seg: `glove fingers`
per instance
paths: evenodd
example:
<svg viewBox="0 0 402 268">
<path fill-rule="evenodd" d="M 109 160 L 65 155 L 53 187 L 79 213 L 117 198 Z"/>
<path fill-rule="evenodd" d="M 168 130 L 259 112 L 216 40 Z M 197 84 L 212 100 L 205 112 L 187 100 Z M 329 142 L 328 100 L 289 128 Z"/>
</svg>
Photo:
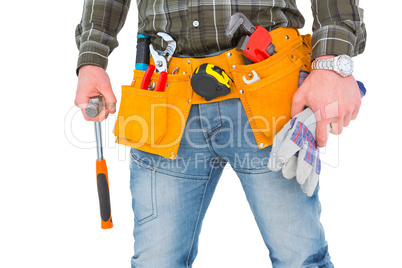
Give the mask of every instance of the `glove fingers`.
<svg viewBox="0 0 402 268">
<path fill-rule="evenodd" d="M 278 153 L 276 152 L 271 151 L 270 157 L 268 162 L 267 166 L 270 170 L 275 172 L 280 170 L 283 167 L 284 163 L 278 159 Z"/>
<path fill-rule="evenodd" d="M 303 146 L 299 153 L 296 175 L 297 182 L 302 185 L 303 184 L 304 184 L 308 176 L 310 175 L 313 168 L 313 164 L 311 155 L 309 154 L 309 150 L 307 149 Z"/>
<path fill-rule="evenodd" d="M 300 149 L 300 147 L 290 140 L 285 140 L 277 154 L 277 156 L 278 160 L 284 163 L 287 163 L 291 157 L 295 155 Z"/>
<path fill-rule="evenodd" d="M 321 161 L 319 155 L 319 150 L 317 150 L 316 161 L 315 159 L 313 167 L 311 171 L 311 172 L 303 185 L 301 185 L 301 189 L 310 197 L 312 196 L 318 184 L 320 172 L 321 170 Z"/>
<path fill-rule="evenodd" d="M 301 185 L 301 188 L 303 192 L 307 194 L 307 196 L 311 197 L 313 194 L 318 184 L 319 178 L 319 174 L 316 173 L 314 169 L 313 169 L 311 173 L 311 174 L 303 185 Z"/>
<path fill-rule="evenodd" d="M 285 164 L 289 162 L 290 158 L 294 156 L 295 153 L 297 153 L 306 141 L 314 139 L 315 131 L 315 127 L 316 123 L 315 116 L 311 109 L 307 108 L 302 112 L 300 113 L 285 125 L 285 127 L 275 136 L 273 145 L 270 157 L 268 164 L 268 168 L 273 171 L 277 171 L 281 169 Z M 312 127 L 314 128 L 313 132 L 309 129 Z M 301 178 L 301 180 L 305 181 L 305 178 Z M 305 177 L 308 175 L 302 175 Z"/>
<path fill-rule="evenodd" d="M 285 139 L 288 135 L 288 133 L 294 131 L 293 129 L 295 125 L 296 119 L 296 118 L 291 119 L 293 120 L 288 121 L 282 129 L 275 135 L 272 149 L 278 151 Z"/>
<path fill-rule="evenodd" d="M 285 140 L 288 135 L 289 131 L 294 127 L 294 124 L 296 120 L 296 118 L 295 118 L 291 120 L 281 129 L 281 131 L 275 135 L 273 145 L 271 151 L 270 158 L 268 164 L 268 168 L 272 170 L 272 171 L 276 171 L 280 170 L 283 166 L 286 160 L 282 159 L 283 157 L 279 158 L 279 152 L 282 148 Z"/>
<path fill-rule="evenodd" d="M 270 160 L 269 158 L 268 164 L 268 168 L 272 170 L 273 171 L 277 171 L 281 169 L 289 160 L 294 154 L 298 152 L 300 148 L 295 144 L 291 141 L 285 141 L 281 146 L 278 151 L 271 151 Z"/>
<path fill-rule="evenodd" d="M 287 179 L 291 179 L 295 177 L 296 176 L 297 164 L 297 155 L 296 157 L 295 155 L 291 157 L 287 163 L 285 163 L 282 169 L 282 173 L 285 178 Z"/>
</svg>

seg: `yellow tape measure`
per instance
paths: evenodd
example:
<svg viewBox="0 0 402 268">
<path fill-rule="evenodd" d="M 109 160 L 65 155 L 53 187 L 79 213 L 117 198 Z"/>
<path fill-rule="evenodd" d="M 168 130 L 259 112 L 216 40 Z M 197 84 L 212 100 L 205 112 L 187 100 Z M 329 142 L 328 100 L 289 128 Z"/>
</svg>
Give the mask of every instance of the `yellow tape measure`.
<svg viewBox="0 0 402 268">
<path fill-rule="evenodd" d="M 203 97 L 208 101 L 209 101 L 217 97 L 226 95 L 230 93 L 230 86 L 231 78 L 226 74 L 224 70 L 219 67 L 212 64 L 205 63 L 198 67 L 194 72 L 191 79 L 191 85 L 194 91 L 199 95 Z"/>
</svg>

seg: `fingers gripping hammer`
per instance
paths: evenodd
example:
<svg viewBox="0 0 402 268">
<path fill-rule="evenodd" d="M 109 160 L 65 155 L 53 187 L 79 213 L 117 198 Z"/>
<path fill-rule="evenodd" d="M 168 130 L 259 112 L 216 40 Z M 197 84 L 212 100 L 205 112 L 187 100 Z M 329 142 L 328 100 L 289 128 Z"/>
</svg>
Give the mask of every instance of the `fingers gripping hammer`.
<svg viewBox="0 0 402 268">
<path fill-rule="evenodd" d="M 238 44 L 237 50 L 241 52 L 243 55 L 254 63 L 261 61 L 268 58 L 276 53 L 274 44 L 272 42 L 272 38 L 269 32 L 264 27 L 260 26 L 254 26 L 247 18 L 244 14 L 240 13 L 236 13 L 231 16 L 228 27 L 226 31 L 226 36 L 232 38 L 237 29 L 241 26 L 247 31 L 248 35 L 242 36 Z"/>
<path fill-rule="evenodd" d="M 97 149 L 96 173 L 98 194 L 99 200 L 101 219 L 101 229 L 108 229 L 113 227 L 111 212 L 109 185 L 107 167 L 105 159 L 103 157 L 101 126 L 101 122 L 95 122 L 95 133 Z M 86 115 L 93 118 L 97 116 L 103 108 L 102 96 L 99 96 L 90 98 L 89 103 L 85 109 Z"/>
</svg>

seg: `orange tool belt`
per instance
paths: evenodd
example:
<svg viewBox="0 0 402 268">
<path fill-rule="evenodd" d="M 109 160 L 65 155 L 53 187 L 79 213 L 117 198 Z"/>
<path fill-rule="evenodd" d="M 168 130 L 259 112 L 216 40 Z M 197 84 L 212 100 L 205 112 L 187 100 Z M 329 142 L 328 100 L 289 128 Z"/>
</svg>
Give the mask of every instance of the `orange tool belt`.
<svg viewBox="0 0 402 268">
<path fill-rule="evenodd" d="M 291 118 L 291 110 L 292 98 L 298 87 L 298 79 L 300 70 L 311 71 L 311 35 L 301 35 L 297 29 L 291 28 L 279 28 L 270 32 L 276 48 L 277 53 L 267 59 L 257 63 L 245 65 L 242 54 L 235 49 L 227 51 L 217 56 L 204 58 L 181 58 L 173 57 L 169 63 L 166 90 L 162 92 L 144 90 L 140 87 L 145 71 L 134 70 L 134 78 L 132 84 L 122 86 L 122 94 L 120 106 L 114 131 L 117 143 L 172 159 L 176 158 L 178 150 L 189 112 L 192 104 L 208 103 L 205 99 L 195 93 L 191 86 L 191 76 L 196 68 L 205 63 L 210 63 L 218 66 L 223 69 L 233 81 L 230 94 L 223 96 L 219 96 L 209 102 L 215 102 L 235 98 L 240 98 L 256 140 L 260 149 L 272 145 L 274 137 Z M 244 83 L 243 76 L 250 81 L 253 69 L 261 80 L 250 84 Z M 158 83 L 160 73 L 154 73 L 150 82 Z M 175 68 L 179 68 L 178 74 L 171 74 Z"/>
</svg>

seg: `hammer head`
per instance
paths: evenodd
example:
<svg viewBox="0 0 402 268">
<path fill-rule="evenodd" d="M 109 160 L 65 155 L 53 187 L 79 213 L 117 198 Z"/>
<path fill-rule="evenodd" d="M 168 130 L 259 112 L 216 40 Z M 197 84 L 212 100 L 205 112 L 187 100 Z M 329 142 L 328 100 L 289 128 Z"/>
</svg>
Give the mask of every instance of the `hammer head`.
<svg viewBox="0 0 402 268">
<path fill-rule="evenodd" d="M 100 96 L 91 97 L 89 100 L 89 102 L 85 109 L 85 112 L 87 116 L 93 118 L 97 116 L 103 108 L 103 102 L 101 94 Z"/>
</svg>

